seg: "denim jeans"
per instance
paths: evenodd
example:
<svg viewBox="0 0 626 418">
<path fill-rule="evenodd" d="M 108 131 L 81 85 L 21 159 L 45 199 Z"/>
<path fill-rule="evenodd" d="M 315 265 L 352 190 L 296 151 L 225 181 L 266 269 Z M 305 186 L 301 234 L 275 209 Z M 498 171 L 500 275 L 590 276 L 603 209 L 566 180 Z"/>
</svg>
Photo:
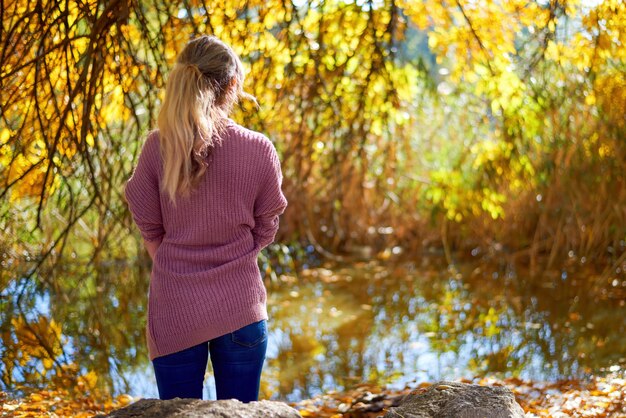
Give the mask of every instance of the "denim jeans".
<svg viewBox="0 0 626 418">
<path fill-rule="evenodd" d="M 267 345 L 267 330 L 266 321 L 262 320 L 225 335 L 178 352 L 156 358 L 152 361 L 155 373 L 160 399 L 171 399 L 175 397 L 202 399 L 203 382 L 207 364 L 209 351 L 214 373 L 217 399 L 229 399 L 234 398 L 244 402 L 257 401 L 259 392 L 261 371 L 263 366 Z"/>
</svg>

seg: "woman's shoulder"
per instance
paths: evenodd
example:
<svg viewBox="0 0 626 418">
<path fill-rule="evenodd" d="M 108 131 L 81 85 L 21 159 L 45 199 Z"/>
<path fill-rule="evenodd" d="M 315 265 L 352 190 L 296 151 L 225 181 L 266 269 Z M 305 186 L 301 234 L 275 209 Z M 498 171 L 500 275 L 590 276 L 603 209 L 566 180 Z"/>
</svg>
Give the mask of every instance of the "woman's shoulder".
<svg viewBox="0 0 626 418">
<path fill-rule="evenodd" d="M 149 143 L 149 146 L 158 148 L 159 144 L 160 137 L 158 128 L 155 128 L 147 133 L 145 141 L 147 147 Z"/>
<path fill-rule="evenodd" d="M 160 147 L 159 142 L 159 133 L 158 129 L 154 129 L 146 133 L 143 138 L 142 152 L 148 152 L 152 153 L 154 152 L 158 152 Z"/>
<path fill-rule="evenodd" d="M 253 146 L 264 148 L 273 147 L 273 143 L 268 136 L 264 134 L 241 125 L 235 122 L 231 119 L 228 119 L 227 125 L 229 129 L 229 140 L 234 141 L 246 146 Z"/>
<path fill-rule="evenodd" d="M 137 146 L 140 151 L 140 159 L 152 161 L 153 160 L 158 160 L 160 157 L 160 152 L 159 135 L 158 130 L 152 130 L 142 136 L 142 138 L 137 142 Z"/>
</svg>

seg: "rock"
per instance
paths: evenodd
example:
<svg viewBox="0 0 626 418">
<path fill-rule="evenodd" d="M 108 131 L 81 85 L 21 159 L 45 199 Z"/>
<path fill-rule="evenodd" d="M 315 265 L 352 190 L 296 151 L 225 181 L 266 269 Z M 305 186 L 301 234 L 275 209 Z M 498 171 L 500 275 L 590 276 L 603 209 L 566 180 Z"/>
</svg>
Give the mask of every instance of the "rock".
<svg viewBox="0 0 626 418">
<path fill-rule="evenodd" d="M 401 417 L 408 418 L 524 418 L 524 412 L 521 407 L 516 401 L 511 391 L 504 387 L 493 387 L 455 382 L 442 381 L 434 384 L 428 388 L 425 392 L 407 395 L 400 403 L 398 407 L 392 408 L 382 418 L 397 418 Z"/>
<path fill-rule="evenodd" d="M 296 410 L 281 402 L 263 400 L 258 402 L 244 403 L 234 399 L 215 401 L 207 401 L 196 399 L 184 399 L 176 398 L 171 400 L 143 399 L 125 407 L 114 411 L 107 415 L 99 415 L 95 417 L 106 418 L 164 417 L 171 418 L 193 417 L 200 418 L 256 418 L 260 417 L 277 418 L 300 418 L 301 416 Z"/>
</svg>

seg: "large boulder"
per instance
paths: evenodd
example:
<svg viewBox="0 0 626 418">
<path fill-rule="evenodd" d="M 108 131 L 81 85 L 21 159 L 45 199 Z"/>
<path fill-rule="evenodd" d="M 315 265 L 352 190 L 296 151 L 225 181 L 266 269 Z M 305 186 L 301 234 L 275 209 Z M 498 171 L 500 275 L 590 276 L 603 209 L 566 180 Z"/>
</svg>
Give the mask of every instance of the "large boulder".
<svg viewBox="0 0 626 418">
<path fill-rule="evenodd" d="M 428 388 L 425 392 L 407 395 L 400 403 L 398 407 L 392 408 L 385 414 L 383 418 L 397 418 L 401 417 L 408 418 L 523 418 L 525 414 L 509 389 L 499 386 L 493 387 L 455 382 L 442 381 L 434 384 Z"/>
<path fill-rule="evenodd" d="M 126 407 L 113 411 L 105 417 L 110 418 L 121 418 L 154 417 L 180 418 L 184 417 L 201 418 L 256 418 L 260 417 L 279 418 L 302 418 L 296 410 L 281 402 L 263 400 L 258 402 L 244 403 L 234 399 L 215 401 L 207 401 L 196 399 L 184 399 L 176 398 L 172 400 L 142 399 Z M 96 417 L 105 418 L 101 415 Z"/>
</svg>

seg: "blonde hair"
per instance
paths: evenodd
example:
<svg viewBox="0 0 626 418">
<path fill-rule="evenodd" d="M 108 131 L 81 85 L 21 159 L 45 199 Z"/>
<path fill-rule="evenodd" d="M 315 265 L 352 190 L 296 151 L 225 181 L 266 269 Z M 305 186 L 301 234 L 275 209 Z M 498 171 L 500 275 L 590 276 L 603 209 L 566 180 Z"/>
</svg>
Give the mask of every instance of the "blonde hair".
<svg viewBox="0 0 626 418">
<path fill-rule="evenodd" d="M 214 36 L 204 35 L 189 41 L 179 55 L 167 81 L 165 98 L 158 116 L 158 123 L 161 154 L 164 166 L 161 190 L 169 195 L 171 202 L 175 203 L 176 195 L 187 196 L 200 181 L 208 166 L 208 157 L 219 142 L 226 126 L 227 118 L 238 99 L 242 97 L 249 98 L 256 102 L 253 96 L 243 92 L 244 71 L 241 61 L 235 52 L 227 45 Z"/>
</svg>

